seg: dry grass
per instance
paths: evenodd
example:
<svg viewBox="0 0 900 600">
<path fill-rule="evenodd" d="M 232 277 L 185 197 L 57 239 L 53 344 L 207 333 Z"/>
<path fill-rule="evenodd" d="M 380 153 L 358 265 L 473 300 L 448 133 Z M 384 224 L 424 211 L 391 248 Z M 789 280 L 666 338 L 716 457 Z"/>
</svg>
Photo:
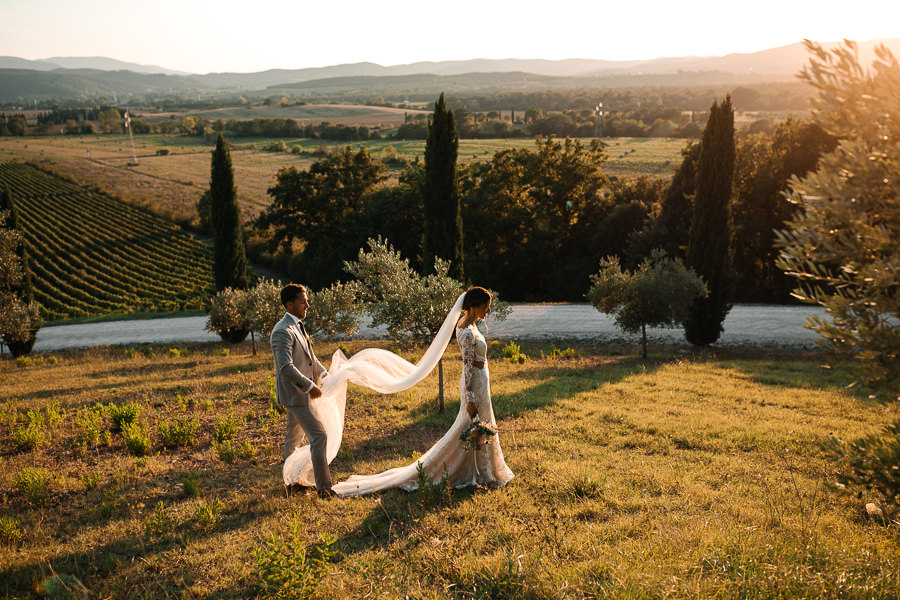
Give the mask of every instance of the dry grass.
<svg viewBox="0 0 900 600">
<path fill-rule="evenodd" d="M 575 358 L 539 358 L 549 347 L 522 347 L 530 357 L 523 365 L 491 359 L 493 391 L 505 454 L 517 478 L 502 490 L 469 490 L 427 496 L 393 491 L 373 497 L 323 502 L 311 495 L 286 498 L 279 482 L 283 416 L 271 411 L 268 388 L 272 357 L 213 344 L 187 346 L 188 353 L 155 346 L 153 357 L 132 348 L 97 349 L 40 356 L 30 364 L 0 363 L 0 497 L 7 538 L 0 551 L 0 595 L 26 597 L 34 582 L 52 573 L 76 575 L 96 597 L 244 598 L 262 594 L 256 552 L 277 545 L 286 570 L 315 588 L 315 597 L 452 598 L 694 598 L 812 597 L 891 598 L 900 593 L 899 528 L 868 522 L 860 500 L 836 493 L 824 484 L 834 467 L 817 446 L 831 433 L 850 438 L 873 432 L 897 413 L 896 408 L 855 398 L 821 375 L 816 356 L 737 351 L 695 356 L 662 349 L 644 362 L 619 347 L 576 348 Z M 407 393 L 384 397 L 353 388 L 349 397 L 345 438 L 332 470 L 337 479 L 409 463 L 441 436 L 457 410 L 458 353 L 452 347 L 446 358 L 448 415 L 435 414 L 435 375 Z M 103 416 L 97 445 L 80 447 L 91 424 L 87 410 L 98 403 L 129 404 L 140 407 L 138 423 L 151 434 L 152 454 L 137 458 L 127 454 L 122 437 Z M 54 473 L 48 501 L 32 505 L 14 483 L 25 468 L 42 468 Z M 201 423 L 193 445 L 162 449 L 156 425 L 188 418 Z M 34 450 L 16 451 L 10 432 L 28 423 L 28 411 L 45 422 L 45 441 Z M 313 560 L 286 545 L 295 531 L 300 548 L 330 535 L 335 556 L 324 563 L 320 581 Z M 219 421 L 228 417 L 240 423 L 231 448 L 244 448 L 224 463 L 213 439 Z M 321 344 L 321 356 L 334 351 L 334 344 Z M 373 342 L 350 342 L 351 352 Z"/>
</svg>

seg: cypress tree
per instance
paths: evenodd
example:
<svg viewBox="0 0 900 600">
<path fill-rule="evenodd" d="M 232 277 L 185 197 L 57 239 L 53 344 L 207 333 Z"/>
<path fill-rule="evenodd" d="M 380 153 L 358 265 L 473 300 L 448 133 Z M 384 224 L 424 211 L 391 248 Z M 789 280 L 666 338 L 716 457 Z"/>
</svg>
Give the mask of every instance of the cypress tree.
<svg viewBox="0 0 900 600">
<path fill-rule="evenodd" d="M 719 105 L 714 101 L 711 107 L 709 119 L 703 134 L 697 164 L 697 186 L 694 201 L 686 263 L 708 284 L 709 296 L 695 300 L 691 307 L 689 316 L 684 324 L 686 340 L 695 345 L 708 345 L 717 341 L 723 330 L 723 323 L 732 305 L 728 303 L 733 278 L 732 273 L 730 249 L 731 228 L 729 207 L 732 191 L 735 158 L 734 115 L 730 95 Z"/>
<path fill-rule="evenodd" d="M 250 283 L 248 264 L 243 241 L 242 228 L 231 159 L 224 137 L 220 134 L 218 138 L 216 148 L 212 155 L 209 196 L 210 200 L 210 221 L 214 238 L 214 276 L 217 292 L 227 288 L 246 289 Z"/>
<path fill-rule="evenodd" d="M 463 231 L 457 180 L 458 135 L 453 112 L 447 108 L 443 93 L 441 93 L 429 124 L 425 152 L 425 177 L 423 191 L 424 213 L 423 266 L 426 270 L 433 269 L 435 257 L 450 261 L 450 275 L 459 281 L 463 280 Z"/>
</svg>

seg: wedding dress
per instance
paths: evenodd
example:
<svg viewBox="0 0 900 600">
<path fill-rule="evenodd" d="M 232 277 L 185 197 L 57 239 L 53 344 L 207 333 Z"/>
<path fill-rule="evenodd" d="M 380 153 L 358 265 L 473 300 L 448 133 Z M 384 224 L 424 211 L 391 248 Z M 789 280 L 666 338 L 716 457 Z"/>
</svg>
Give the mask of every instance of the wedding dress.
<svg viewBox="0 0 900 600">
<path fill-rule="evenodd" d="M 473 423 L 466 410 L 466 399 L 474 402 L 481 420 L 496 425 L 491 403 L 485 340 L 475 326 L 458 329 L 458 339 L 465 363 L 460 380 L 461 408 L 448 432 L 415 462 L 374 475 L 352 476 L 346 481 L 334 485 L 332 489 L 341 497 L 355 496 L 398 487 L 410 492 L 418 488 L 418 471 L 420 464 L 428 481 L 436 482 L 447 476 L 454 488 L 477 484 L 495 487 L 503 486 L 515 476 L 506 465 L 497 435 L 483 437 L 477 445 L 461 441 L 459 436 Z M 414 386 L 431 372 L 443 354 L 461 314 L 463 294 L 457 300 L 429 348 L 416 365 L 389 351 L 380 349 L 365 349 L 348 359 L 339 349 L 334 353 L 328 374 L 322 385 L 322 397 L 310 403 L 311 410 L 318 415 L 327 432 L 327 458 L 330 463 L 337 454 L 342 440 L 347 384 L 351 382 L 384 393 L 396 393 Z M 297 483 L 308 486 L 315 484 L 308 445 L 297 448 L 284 463 L 283 478 L 286 485 Z M 485 368 L 479 369 L 472 364 L 481 360 Z"/>
</svg>

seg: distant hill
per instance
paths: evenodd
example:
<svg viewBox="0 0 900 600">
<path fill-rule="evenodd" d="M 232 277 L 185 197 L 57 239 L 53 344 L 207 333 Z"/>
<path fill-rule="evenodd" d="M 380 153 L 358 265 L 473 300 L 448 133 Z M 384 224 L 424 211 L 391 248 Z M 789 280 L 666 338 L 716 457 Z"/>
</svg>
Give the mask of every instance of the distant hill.
<svg viewBox="0 0 900 600">
<path fill-rule="evenodd" d="M 43 59 L 43 62 L 52 63 L 57 65 L 61 68 L 70 69 L 92 69 L 112 71 L 126 70 L 138 73 L 153 74 L 180 75 L 188 75 L 189 73 L 165 68 L 153 65 L 144 65 L 122 61 L 105 57 L 54 57 Z"/>
<path fill-rule="evenodd" d="M 808 53 L 801 43 L 751 53 L 708 57 L 668 57 L 649 60 L 612 61 L 587 59 L 553 60 L 529 59 L 479 59 L 459 61 L 420 62 L 404 65 L 384 66 L 368 62 L 302 69 L 275 69 L 252 73 L 212 73 L 200 75 L 185 75 L 158 67 L 133 64 L 101 57 L 75 58 L 57 57 L 38 62 L 13 57 L 0 57 L 0 102 L 12 102 L 19 98 L 66 98 L 111 96 L 140 98 L 147 95 L 239 93 L 257 95 L 269 93 L 320 94 L 359 90 L 372 93 L 431 93 L 446 85 L 458 93 L 480 93 L 485 91 L 560 88 L 586 86 L 617 87 L 687 85 L 735 85 L 792 80 L 808 61 Z M 900 57 L 900 38 L 860 42 L 860 55 L 864 64 L 872 63 L 876 43 L 883 43 Z"/>
</svg>

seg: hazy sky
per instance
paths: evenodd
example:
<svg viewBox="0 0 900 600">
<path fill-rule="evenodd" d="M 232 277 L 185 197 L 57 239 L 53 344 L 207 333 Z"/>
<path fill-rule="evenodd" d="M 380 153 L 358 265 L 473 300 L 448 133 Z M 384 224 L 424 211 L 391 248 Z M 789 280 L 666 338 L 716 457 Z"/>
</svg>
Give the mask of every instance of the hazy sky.
<svg viewBox="0 0 900 600">
<path fill-rule="evenodd" d="M 552 0 L 547 2 L 476 0 L 393 2 L 374 0 L 246 0 L 242 2 L 194 0 L 0 0 L 0 55 L 37 59 L 58 56 L 102 56 L 196 73 L 225 71 L 246 72 L 277 68 L 300 68 L 368 61 L 390 66 L 415 62 L 483 58 L 585 58 L 619 60 L 691 55 L 722 55 L 737 52 L 750 52 L 810 39 L 823 42 L 847 38 L 859 41 L 900 37 L 900 0 L 768 0 L 734 1 Z"/>
</svg>

